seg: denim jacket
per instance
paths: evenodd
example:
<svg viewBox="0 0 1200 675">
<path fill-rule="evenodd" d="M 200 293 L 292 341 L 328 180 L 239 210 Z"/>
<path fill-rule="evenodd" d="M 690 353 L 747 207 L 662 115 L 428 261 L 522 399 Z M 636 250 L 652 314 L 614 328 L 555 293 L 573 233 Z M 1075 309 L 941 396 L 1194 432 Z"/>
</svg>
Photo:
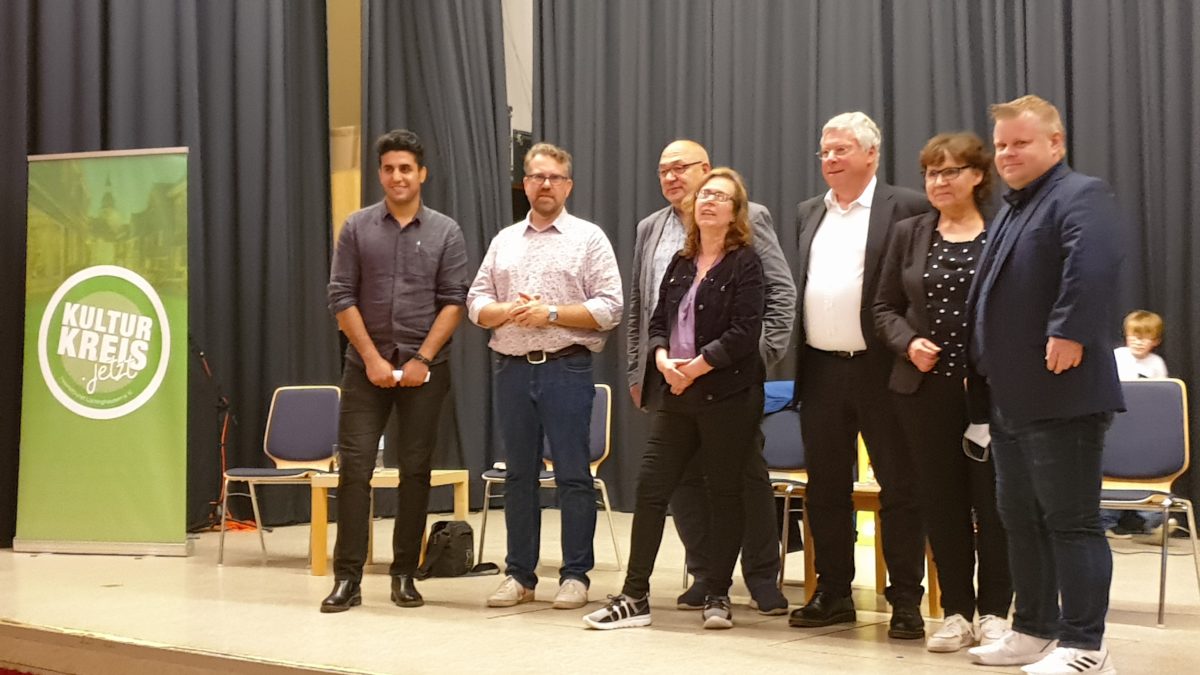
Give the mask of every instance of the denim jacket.
<svg viewBox="0 0 1200 675">
<path fill-rule="evenodd" d="M 695 342 L 698 352 L 714 369 L 696 380 L 692 386 L 705 401 L 719 400 L 753 386 L 761 387 L 765 377 L 765 367 L 758 349 L 765 306 L 764 276 L 760 258 L 750 246 L 744 246 L 728 252 L 706 275 L 696 292 Z M 697 272 L 694 259 L 677 254 L 667 268 L 660 287 L 659 300 L 649 326 L 649 353 L 652 360 L 658 347 L 669 348 L 669 333 L 675 329 L 680 303 L 692 285 Z M 647 368 L 644 390 L 654 387 L 665 387 L 665 381 L 656 367 Z"/>
</svg>

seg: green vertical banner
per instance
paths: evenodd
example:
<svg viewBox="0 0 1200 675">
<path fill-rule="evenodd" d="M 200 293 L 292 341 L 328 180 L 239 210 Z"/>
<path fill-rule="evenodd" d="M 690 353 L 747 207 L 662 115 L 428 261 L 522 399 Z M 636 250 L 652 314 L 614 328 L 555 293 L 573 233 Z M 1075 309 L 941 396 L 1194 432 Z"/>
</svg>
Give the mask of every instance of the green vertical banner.
<svg viewBox="0 0 1200 675">
<path fill-rule="evenodd" d="M 157 149 L 29 157 L 28 228 L 23 387 L 17 528 L 14 550 L 21 551 L 186 555 L 187 303 L 187 148 Z"/>
</svg>

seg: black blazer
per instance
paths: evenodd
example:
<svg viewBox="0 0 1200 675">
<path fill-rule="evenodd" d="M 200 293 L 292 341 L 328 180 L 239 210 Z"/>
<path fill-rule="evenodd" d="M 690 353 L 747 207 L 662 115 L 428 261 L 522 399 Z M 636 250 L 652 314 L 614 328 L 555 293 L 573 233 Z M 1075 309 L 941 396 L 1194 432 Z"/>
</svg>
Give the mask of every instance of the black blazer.
<svg viewBox="0 0 1200 675">
<path fill-rule="evenodd" d="M 1128 227 L 1109 186 L 1099 179 L 1079 174 L 1061 162 L 1045 174 L 1045 183 L 1017 206 L 1005 202 L 997 215 L 968 299 L 969 336 L 972 341 L 982 336 L 981 365 L 986 374 L 968 370 L 968 401 L 973 421 L 986 421 L 991 403 L 1010 421 L 1015 424 L 1125 410 L 1111 341 L 1120 325 L 1116 310 L 1117 279 L 1122 257 L 1120 233 Z M 1045 346 L 1050 335 L 1080 342 L 1085 347 L 1081 364 L 1056 376 L 1045 368 Z"/>
<path fill-rule="evenodd" d="M 765 308 L 765 288 L 762 265 L 757 253 L 747 246 L 727 252 L 724 258 L 707 273 L 696 292 L 696 310 L 695 341 L 698 351 L 714 369 L 696 380 L 690 388 L 698 391 L 705 401 L 719 400 L 753 386 L 761 387 L 765 377 L 765 368 L 758 348 Z M 651 359 L 659 347 L 669 348 L 669 337 L 675 326 L 680 304 L 692 285 L 696 275 L 695 260 L 676 254 L 667 268 L 660 287 L 659 300 L 649 326 L 648 350 Z M 662 387 L 666 382 L 656 367 L 647 367 L 643 388 L 646 392 L 653 386 Z"/>
<path fill-rule="evenodd" d="M 870 211 L 864 265 L 864 276 L 860 318 L 863 334 L 868 350 L 883 351 L 884 345 L 876 336 L 872 310 L 884 254 L 893 224 L 906 218 L 929 211 L 931 207 L 924 195 L 911 189 L 892 186 L 879 181 L 876 186 Z M 798 239 L 799 248 L 796 267 L 798 299 L 797 307 L 798 357 L 807 343 L 805 331 L 804 302 L 810 251 L 813 240 L 826 212 L 823 193 L 799 203 L 797 217 Z M 796 358 L 796 400 L 801 399 L 803 359 Z M 877 359 L 886 367 L 890 360 L 869 356 Z"/>
<path fill-rule="evenodd" d="M 927 267 L 927 256 L 940 214 L 935 210 L 899 222 L 895 226 L 888 246 L 874 303 L 874 318 L 877 337 L 896 355 L 889 380 L 889 388 L 897 393 L 912 394 L 918 389 L 924 374 L 909 361 L 907 355 L 908 346 L 915 337 L 930 337 L 929 319 L 925 301 L 924 273 Z"/>
</svg>

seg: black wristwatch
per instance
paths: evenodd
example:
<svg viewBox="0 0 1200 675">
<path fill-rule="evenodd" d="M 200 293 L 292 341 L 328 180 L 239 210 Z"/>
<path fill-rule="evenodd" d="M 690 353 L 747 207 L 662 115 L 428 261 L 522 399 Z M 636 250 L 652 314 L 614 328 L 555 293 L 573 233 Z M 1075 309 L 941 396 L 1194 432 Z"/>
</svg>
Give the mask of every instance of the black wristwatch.
<svg viewBox="0 0 1200 675">
<path fill-rule="evenodd" d="M 417 361 L 426 365 L 427 366 L 432 366 L 433 364 L 431 360 L 423 356 L 420 352 L 416 352 L 412 358 Z"/>
</svg>

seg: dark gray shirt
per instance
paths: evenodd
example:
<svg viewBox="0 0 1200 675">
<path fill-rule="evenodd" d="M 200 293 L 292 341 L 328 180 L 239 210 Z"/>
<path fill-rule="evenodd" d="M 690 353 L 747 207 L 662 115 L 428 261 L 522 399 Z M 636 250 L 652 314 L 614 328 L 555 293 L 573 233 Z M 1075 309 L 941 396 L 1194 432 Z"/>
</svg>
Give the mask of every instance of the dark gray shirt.
<svg viewBox="0 0 1200 675">
<path fill-rule="evenodd" d="M 328 293 L 329 310 L 334 316 L 351 307 L 358 307 L 367 330 L 379 353 L 397 367 L 409 360 L 422 344 L 440 310 L 447 305 L 464 305 L 469 282 L 465 242 L 460 228 L 453 219 L 423 205 L 411 223 L 402 228 L 382 201 L 350 215 L 340 233 L 333 258 Z M 349 360 L 361 365 L 362 359 L 351 343 L 345 353 Z M 432 360 L 439 362 L 445 360 L 448 350 L 444 349 Z"/>
</svg>

